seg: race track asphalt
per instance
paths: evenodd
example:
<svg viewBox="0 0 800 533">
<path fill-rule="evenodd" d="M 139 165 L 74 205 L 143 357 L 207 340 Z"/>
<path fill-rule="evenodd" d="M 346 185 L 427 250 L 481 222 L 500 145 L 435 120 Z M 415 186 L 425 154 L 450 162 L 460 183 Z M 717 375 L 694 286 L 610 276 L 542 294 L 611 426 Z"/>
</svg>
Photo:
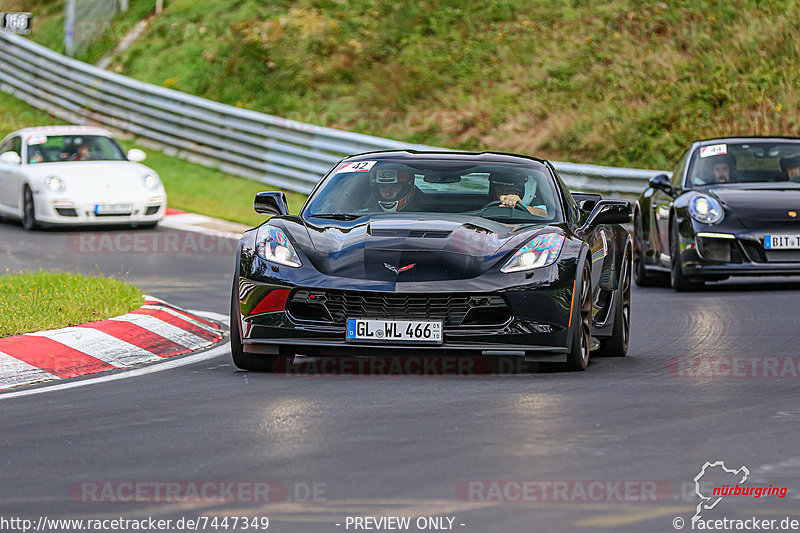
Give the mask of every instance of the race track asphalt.
<svg viewBox="0 0 800 533">
<path fill-rule="evenodd" d="M 474 375 L 300 375 L 248 373 L 234 369 L 226 349 L 217 357 L 156 373 L 29 396 L 0 398 L 0 517 L 90 519 L 267 516 L 273 532 L 366 531 L 347 524 L 347 516 L 409 516 L 413 532 L 418 517 L 453 517 L 452 530 L 465 532 L 592 531 L 676 531 L 672 521 L 681 517 L 687 530 L 698 503 L 692 480 L 707 462 L 723 461 L 728 468 L 747 467 L 752 486 L 788 487 L 787 497 L 725 498 L 702 518 L 800 519 L 800 474 L 797 334 L 800 282 L 778 278 L 728 281 L 698 293 L 676 293 L 667 288 L 632 289 L 632 342 L 628 358 L 594 359 L 586 373 L 563 373 L 542 369 Z M 229 250 L 177 253 L 147 253 L 147 242 L 134 253 L 81 251 L 77 234 L 67 231 L 27 233 L 12 223 L 0 223 L 0 271 L 45 268 L 122 276 L 151 294 L 182 307 L 226 313 L 234 258 Z M 108 501 L 126 495 L 124 482 L 151 492 L 142 499 L 153 500 L 153 487 L 176 482 L 183 496 L 204 483 L 232 483 L 245 488 L 268 485 L 276 502 L 239 493 L 233 501 Z M 86 501 L 106 490 L 103 502 Z M 514 481 L 528 482 L 523 496 Z M 153 238 L 166 230 L 144 231 Z"/>
</svg>

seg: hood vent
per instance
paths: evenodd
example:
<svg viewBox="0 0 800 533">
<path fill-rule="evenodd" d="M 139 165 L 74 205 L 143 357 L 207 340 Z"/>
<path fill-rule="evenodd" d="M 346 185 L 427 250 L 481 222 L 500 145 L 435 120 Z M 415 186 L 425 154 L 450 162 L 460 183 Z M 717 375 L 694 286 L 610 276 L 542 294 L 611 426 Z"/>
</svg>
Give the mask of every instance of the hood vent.
<svg viewBox="0 0 800 533">
<path fill-rule="evenodd" d="M 452 231 L 434 230 L 413 230 L 403 229 L 399 230 L 393 229 L 376 228 L 374 229 L 370 229 L 370 235 L 378 237 L 392 237 L 415 238 L 436 238 L 440 239 L 449 237 Z"/>
</svg>

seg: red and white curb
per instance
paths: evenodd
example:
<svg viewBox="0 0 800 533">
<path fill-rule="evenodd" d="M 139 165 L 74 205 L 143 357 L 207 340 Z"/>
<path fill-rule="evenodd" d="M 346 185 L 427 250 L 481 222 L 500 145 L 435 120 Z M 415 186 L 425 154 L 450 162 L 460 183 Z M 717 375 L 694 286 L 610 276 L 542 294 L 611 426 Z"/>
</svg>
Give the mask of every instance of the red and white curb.
<svg viewBox="0 0 800 533">
<path fill-rule="evenodd" d="M 145 302 L 141 307 L 126 314 L 108 319 L 60 329 L 25 334 L 0 339 L 0 390 L 25 385 L 98 373 L 145 363 L 149 363 L 203 349 L 218 343 L 228 334 L 219 323 L 150 296 L 145 296 Z"/>
</svg>

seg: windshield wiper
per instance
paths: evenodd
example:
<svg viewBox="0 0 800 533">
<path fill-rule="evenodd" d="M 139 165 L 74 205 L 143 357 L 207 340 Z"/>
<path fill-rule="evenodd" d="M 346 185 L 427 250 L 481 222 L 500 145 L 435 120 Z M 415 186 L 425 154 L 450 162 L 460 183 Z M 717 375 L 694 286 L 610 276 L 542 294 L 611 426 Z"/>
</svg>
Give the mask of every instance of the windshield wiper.
<svg viewBox="0 0 800 533">
<path fill-rule="evenodd" d="M 312 214 L 308 216 L 331 219 L 335 220 L 350 221 L 359 218 L 364 215 L 359 215 L 347 213 L 323 213 L 319 214 Z"/>
</svg>

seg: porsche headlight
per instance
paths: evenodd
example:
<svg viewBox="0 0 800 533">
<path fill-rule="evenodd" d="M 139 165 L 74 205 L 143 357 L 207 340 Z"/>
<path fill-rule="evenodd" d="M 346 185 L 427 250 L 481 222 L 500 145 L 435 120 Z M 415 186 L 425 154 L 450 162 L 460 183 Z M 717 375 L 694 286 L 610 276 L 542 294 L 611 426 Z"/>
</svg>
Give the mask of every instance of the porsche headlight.
<svg viewBox="0 0 800 533">
<path fill-rule="evenodd" d="M 692 218 L 699 222 L 706 224 L 715 224 L 721 221 L 724 213 L 722 207 L 716 199 L 710 196 L 703 194 L 698 194 L 691 199 L 688 205 L 689 212 Z"/>
<path fill-rule="evenodd" d="M 149 173 L 142 177 L 143 184 L 147 190 L 154 190 L 158 188 L 160 184 L 160 181 L 157 175 L 153 173 Z"/>
<path fill-rule="evenodd" d="M 65 185 L 62 179 L 57 176 L 49 176 L 44 179 L 44 183 L 47 189 L 52 192 L 59 193 L 65 191 Z"/>
<path fill-rule="evenodd" d="M 265 225 L 259 228 L 256 235 L 256 251 L 259 256 L 269 261 L 296 268 L 301 266 L 301 261 L 293 246 L 282 229 L 273 226 Z"/>
<path fill-rule="evenodd" d="M 505 264 L 501 269 L 501 272 L 507 273 L 533 269 L 547 266 L 555 262 L 559 255 L 565 239 L 563 235 L 555 233 L 540 234 L 518 250 Z"/>
</svg>

